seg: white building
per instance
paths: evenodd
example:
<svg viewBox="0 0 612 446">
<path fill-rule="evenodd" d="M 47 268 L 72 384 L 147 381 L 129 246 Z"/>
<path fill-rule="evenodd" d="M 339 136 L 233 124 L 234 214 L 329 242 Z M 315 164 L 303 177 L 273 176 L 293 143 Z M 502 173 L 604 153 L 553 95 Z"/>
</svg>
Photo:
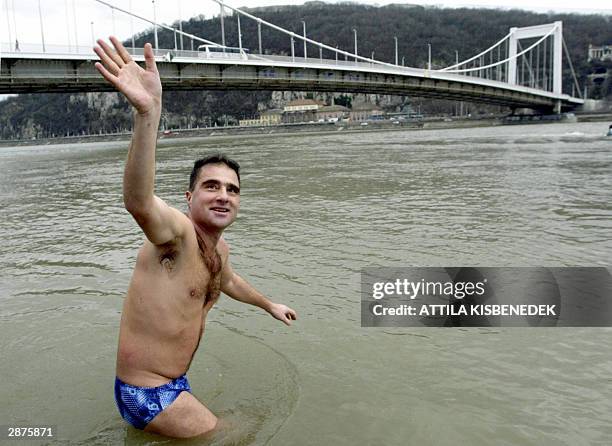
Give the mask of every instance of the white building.
<svg viewBox="0 0 612 446">
<path fill-rule="evenodd" d="M 591 44 L 589 44 L 588 55 L 588 61 L 597 60 L 612 60 L 612 45 L 594 46 Z"/>
</svg>

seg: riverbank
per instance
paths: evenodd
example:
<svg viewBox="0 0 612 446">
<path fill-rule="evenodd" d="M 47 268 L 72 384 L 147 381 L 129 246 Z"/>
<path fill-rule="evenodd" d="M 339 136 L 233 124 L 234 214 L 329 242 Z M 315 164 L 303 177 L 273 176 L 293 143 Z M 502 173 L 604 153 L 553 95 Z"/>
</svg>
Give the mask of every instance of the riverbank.
<svg viewBox="0 0 612 446">
<path fill-rule="evenodd" d="M 416 121 L 369 121 L 365 123 L 313 123 L 285 124 L 270 126 L 235 126 L 172 130 L 168 133 L 160 132 L 159 140 L 172 140 L 180 138 L 210 138 L 234 136 L 262 136 L 279 135 L 288 136 L 309 133 L 316 135 L 342 132 L 347 134 L 377 131 L 413 131 L 427 129 L 469 128 L 501 126 L 512 123 L 496 117 L 483 119 L 461 118 L 435 118 Z M 25 140 L 0 140 L 0 147 L 75 144 L 94 142 L 127 141 L 131 138 L 131 131 L 118 133 L 93 135 L 83 135 Z M 575 115 L 578 122 L 601 122 L 612 123 L 612 113 Z M 533 122 L 521 120 L 519 124 L 528 124 L 557 123 L 559 120 L 544 121 L 538 120 Z"/>
</svg>

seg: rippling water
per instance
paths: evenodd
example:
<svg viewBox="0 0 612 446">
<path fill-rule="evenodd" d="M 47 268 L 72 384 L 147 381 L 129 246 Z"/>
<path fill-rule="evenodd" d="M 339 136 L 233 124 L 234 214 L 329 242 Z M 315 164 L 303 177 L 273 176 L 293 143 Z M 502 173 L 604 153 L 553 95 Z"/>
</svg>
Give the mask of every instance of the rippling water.
<svg viewBox="0 0 612 446">
<path fill-rule="evenodd" d="M 300 320 L 289 329 L 254 308 L 223 298 L 211 313 L 208 331 L 189 374 L 194 393 L 216 412 L 233 421 L 235 429 L 214 444 L 388 444 L 608 445 L 612 440 L 612 331 L 607 329 L 362 329 L 359 320 L 359 269 L 368 266 L 610 266 L 612 255 L 612 139 L 603 137 L 607 125 L 596 123 L 343 134 L 200 139 L 161 141 L 157 154 L 157 194 L 182 210 L 191 162 L 203 153 L 222 149 L 243 164 L 241 215 L 225 236 L 231 246 L 234 268 L 273 299 L 297 309 Z M 142 236 L 122 206 L 121 181 L 126 142 L 0 149 L 0 224 L 4 249 L 0 250 L 0 378 L 0 424 L 57 424 L 58 442 L 81 444 L 154 444 L 160 439 L 126 427 L 115 410 L 113 395 L 114 363 L 121 305 Z"/>
</svg>

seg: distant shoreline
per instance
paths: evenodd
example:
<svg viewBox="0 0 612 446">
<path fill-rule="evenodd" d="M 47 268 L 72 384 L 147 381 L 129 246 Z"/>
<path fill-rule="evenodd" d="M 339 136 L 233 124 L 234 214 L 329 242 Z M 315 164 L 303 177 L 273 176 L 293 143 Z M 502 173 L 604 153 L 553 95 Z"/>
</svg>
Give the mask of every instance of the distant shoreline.
<svg viewBox="0 0 612 446">
<path fill-rule="evenodd" d="M 469 119 L 406 121 L 395 124 L 389 121 L 368 121 L 367 126 L 353 123 L 344 125 L 339 123 L 315 123 L 291 124 L 268 126 L 218 127 L 172 130 L 170 134 L 159 133 L 159 142 L 189 138 L 208 138 L 246 136 L 269 136 L 273 135 L 292 136 L 307 134 L 323 134 L 354 133 L 376 131 L 409 131 L 437 129 L 460 128 L 489 127 L 504 125 L 553 123 L 566 121 L 522 121 L 510 123 L 497 118 L 487 118 L 483 119 Z M 94 142 L 121 141 L 127 141 L 131 138 L 132 132 L 124 132 L 112 134 L 74 136 L 25 140 L 0 140 L 0 147 L 14 147 L 48 145 L 76 144 Z M 605 114 L 590 114 L 576 115 L 578 122 L 607 122 L 612 124 L 612 113 Z"/>
</svg>

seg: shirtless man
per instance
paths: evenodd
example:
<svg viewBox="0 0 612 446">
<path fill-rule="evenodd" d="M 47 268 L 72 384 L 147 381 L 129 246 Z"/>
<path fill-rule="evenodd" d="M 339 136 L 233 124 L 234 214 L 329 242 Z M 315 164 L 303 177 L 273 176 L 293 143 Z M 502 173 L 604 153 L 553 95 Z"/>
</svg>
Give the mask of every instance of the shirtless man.
<svg viewBox="0 0 612 446">
<path fill-rule="evenodd" d="M 187 215 L 169 206 L 154 194 L 155 150 L 161 111 L 162 88 L 151 45 L 145 44 L 145 69 L 136 64 L 119 41 L 111 36 L 115 51 L 101 39 L 94 49 L 102 62 L 95 65 L 104 78 L 126 97 L 134 108 L 134 129 L 124 173 L 123 194 L 125 207 L 145 233 L 146 239 L 138 254 L 134 271 L 124 303 L 120 327 L 115 389 L 116 402 L 122 417 L 137 428 L 167 436 L 183 438 L 196 436 L 212 431 L 218 423 L 217 417 L 191 394 L 186 374 L 204 332 L 206 316 L 219 297 L 220 291 L 237 300 L 258 306 L 289 326 L 296 317 L 296 312 L 284 305 L 271 302 L 233 271 L 229 259 L 229 247 L 222 237 L 222 231 L 235 220 L 240 205 L 240 180 L 238 163 L 220 155 L 196 161 L 186 196 L 189 211 Z"/>
</svg>

